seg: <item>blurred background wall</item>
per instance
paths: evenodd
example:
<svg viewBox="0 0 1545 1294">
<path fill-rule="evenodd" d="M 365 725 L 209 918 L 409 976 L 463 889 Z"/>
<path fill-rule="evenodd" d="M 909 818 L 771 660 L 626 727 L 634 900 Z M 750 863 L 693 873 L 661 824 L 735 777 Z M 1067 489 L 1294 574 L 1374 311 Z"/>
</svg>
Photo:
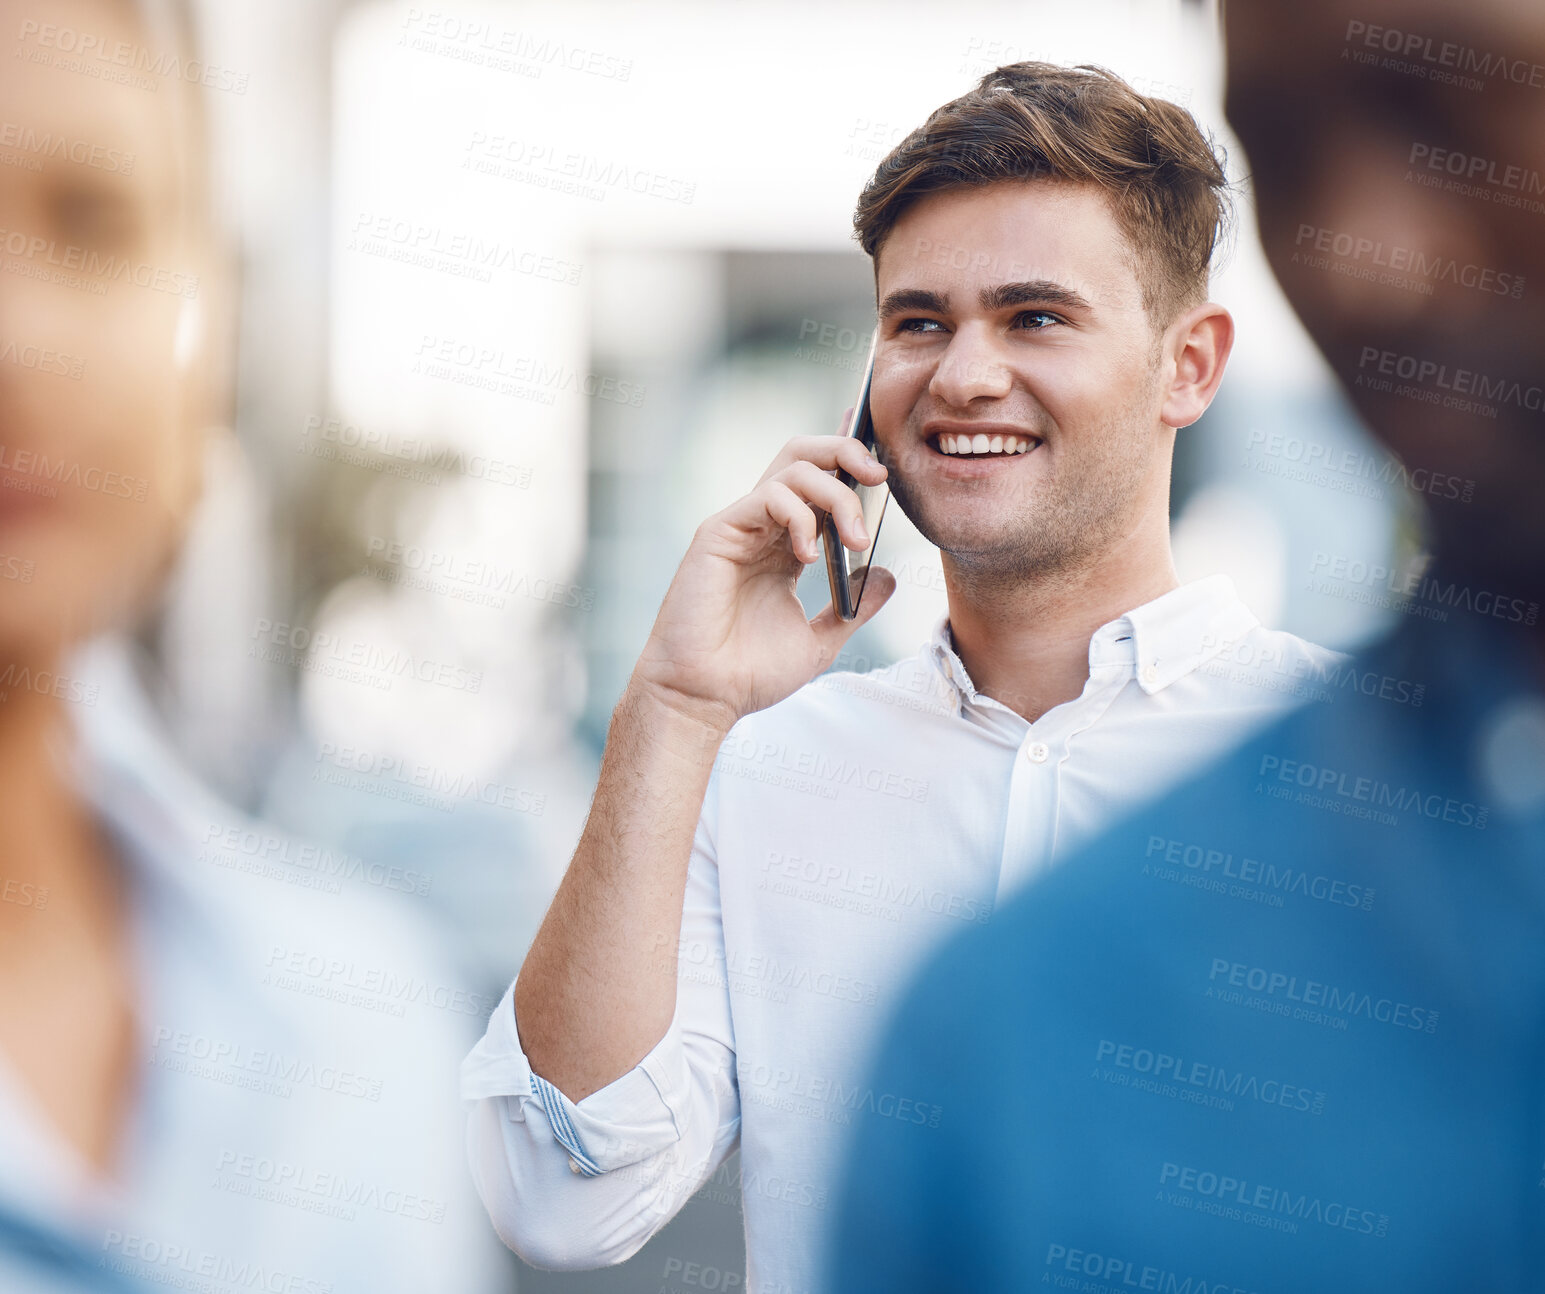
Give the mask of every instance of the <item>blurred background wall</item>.
<svg viewBox="0 0 1545 1294">
<path fill-rule="evenodd" d="M 1188 108 L 1227 145 L 1212 6 L 1180 0 L 919 4 L 904 1 L 402 4 L 377 0 L 209 0 L 202 15 L 207 58 L 238 74 L 213 91 L 220 203 L 237 246 L 241 295 L 236 426 L 211 451 L 209 494 L 155 643 L 166 681 L 162 704 L 184 747 L 227 796 L 317 840 L 432 874 L 431 899 L 466 970 L 495 996 L 513 976 L 580 830 L 610 712 L 695 525 L 748 490 L 791 434 L 833 431 L 851 399 L 873 326 L 872 273 L 849 235 L 855 196 L 882 156 L 933 109 L 997 65 L 1022 59 L 1099 63 Z M 1239 224 L 1214 285 L 1240 326 L 1224 391 L 1205 420 L 1180 436 L 1172 513 L 1182 579 L 1226 570 L 1265 622 L 1341 648 L 1375 634 L 1378 612 L 1312 583 L 1317 553 L 1394 565 L 1414 552 L 1417 520 L 1382 456 L 1356 428 L 1265 269 L 1238 160 Z M 673 1225 L 625 1268 L 590 1276 L 525 1275 L 523 1290 L 672 1289 L 672 1258 L 742 1272 L 734 1160 Z M 896 602 L 855 640 L 838 667 L 868 669 L 914 651 L 945 606 L 938 554 L 891 508 L 877 555 L 900 579 Z M 812 613 L 825 601 L 824 572 L 813 567 L 801 589 Z"/>
</svg>

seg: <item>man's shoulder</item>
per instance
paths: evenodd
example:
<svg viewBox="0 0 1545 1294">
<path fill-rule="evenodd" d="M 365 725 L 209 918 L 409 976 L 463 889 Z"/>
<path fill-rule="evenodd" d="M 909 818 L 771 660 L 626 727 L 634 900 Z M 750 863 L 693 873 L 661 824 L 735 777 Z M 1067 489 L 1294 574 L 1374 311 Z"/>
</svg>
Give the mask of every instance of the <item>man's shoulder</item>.
<svg viewBox="0 0 1545 1294">
<path fill-rule="evenodd" d="M 1310 674 L 1330 672 L 1353 659 L 1348 653 L 1321 645 L 1286 630 L 1269 628 L 1257 623 L 1235 638 L 1219 645 L 1218 657 L 1239 665 L 1264 669 L 1283 667 Z"/>
<path fill-rule="evenodd" d="M 1257 623 L 1228 638 L 1202 641 L 1198 675 L 1209 683 L 1216 703 L 1231 708 L 1239 706 L 1277 711 L 1306 702 L 1329 700 L 1353 659 L 1345 653 L 1315 643 L 1283 629 L 1270 629 Z"/>
</svg>

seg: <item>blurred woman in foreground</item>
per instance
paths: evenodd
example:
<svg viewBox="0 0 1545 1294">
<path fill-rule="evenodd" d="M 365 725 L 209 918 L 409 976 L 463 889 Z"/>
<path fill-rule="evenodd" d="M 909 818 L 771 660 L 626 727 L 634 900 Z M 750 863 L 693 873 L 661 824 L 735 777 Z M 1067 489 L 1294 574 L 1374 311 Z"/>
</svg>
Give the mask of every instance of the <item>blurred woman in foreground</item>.
<svg viewBox="0 0 1545 1294">
<path fill-rule="evenodd" d="M 220 258 L 205 190 L 204 124 L 185 29 L 169 7 L 118 0 L 0 0 L 5 72 L 0 81 L 0 1287 L 8 1291 L 139 1288 L 414 1291 L 487 1289 L 492 1248 L 464 1181 L 454 1073 L 475 1015 L 430 958 L 413 914 L 397 908 L 377 872 L 294 844 L 217 802 L 173 757 L 113 635 L 143 620 L 198 498 L 204 430 L 222 417 Z"/>
</svg>

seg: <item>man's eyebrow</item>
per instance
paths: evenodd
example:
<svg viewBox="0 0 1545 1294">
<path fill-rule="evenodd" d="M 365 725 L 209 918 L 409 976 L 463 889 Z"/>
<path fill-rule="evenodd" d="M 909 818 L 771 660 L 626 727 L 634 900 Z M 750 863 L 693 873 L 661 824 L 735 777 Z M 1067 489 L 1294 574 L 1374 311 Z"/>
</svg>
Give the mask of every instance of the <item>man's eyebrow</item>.
<svg viewBox="0 0 1545 1294">
<path fill-rule="evenodd" d="M 1077 291 L 1051 280 L 1042 279 L 1002 284 L 981 290 L 980 299 L 984 310 L 995 311 L 1010 307 L 1030 304 L 1059 306 L 1064 308 L 1088 310 L 1091 304 Z"/>
<path fill-rule="evenodd" d="M 1061 307 L 1070 310 L 1089 310 L 1091 304 L 1078 292 L 1052 280 L 1041 279 L 1001 284 L 981 290 L 980 301 L 983 309 L 991 311 L 1029 304 Z M 948 314 L 950 302 L 949 295 L 922 288 L 897 289 L 886 296 L 878 311 L 881 320 L 910 311 L 920 311 L 937 314 Z"/>
<path fill-rule="evenodd" d="M 885 319 L 897 314 L 915 310 L 945 315 L 949 308 L 949 297 L 926 289 L 911 288 L 897 290 L 887 295 L 879 309 L 879 318 Z"/>
</svg>

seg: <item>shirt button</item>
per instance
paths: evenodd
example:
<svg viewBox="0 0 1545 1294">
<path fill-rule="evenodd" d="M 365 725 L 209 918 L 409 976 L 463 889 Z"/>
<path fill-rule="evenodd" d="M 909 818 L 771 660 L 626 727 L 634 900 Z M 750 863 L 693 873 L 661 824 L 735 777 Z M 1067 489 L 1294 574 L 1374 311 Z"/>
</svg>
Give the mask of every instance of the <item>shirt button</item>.
<svg viewBox="0 0 1545 1294">
<path fill-rule="evenodd" d="M 568 1159 L 568 1166 L 571 1173 L 578 1174 L 582 1171 L 575 1157 L 571 1156 Z"/>
<path fill-rule="evenodd" d="M 1141 676 L 1143 681 L 1150 684 L 1155 682 L 1159 674 L 1155 665 L 1150 664 L 1143 667 Z"/>
<path fill-rule="evenodd" d="M 1025 748 L 1025 754 L 1027 759 L 1036 764 L 1044 763 L 1049 758 L 1050 750 L 1045 743 L 1035 742 Z"/>
</svg>

